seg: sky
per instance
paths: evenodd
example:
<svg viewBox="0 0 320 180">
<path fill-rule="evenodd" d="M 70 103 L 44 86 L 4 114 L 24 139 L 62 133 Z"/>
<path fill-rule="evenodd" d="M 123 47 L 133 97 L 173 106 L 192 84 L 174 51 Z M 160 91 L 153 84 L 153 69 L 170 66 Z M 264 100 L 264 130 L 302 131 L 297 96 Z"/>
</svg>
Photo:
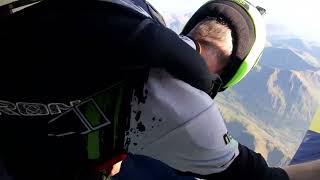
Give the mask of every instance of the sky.
<svg viewBox="0 0 320 180">
<path fill-rule="evenodd" d="M 316 0 L 248 0 L 253 4 L 261 6 L 267 9 L 267 14 L 265 18 L 267 24 L 276 24 L 280 25 L 290 32 L 306 40 L 320 42 L 320 1 Z M 208 0 L 146 0 L 155 6 L 155 8 L 163 14 L 166 13 L 177 13 L 177 14 L 196 11 L 199 7 Z M 0 0 L 0 4 L 12 1 L 14 0 Z"/>
<path fill-rule="evenodd" d="M 290 32 L 306 40 L 320 42 L 320 1 L 316 0 L 276 0 L 251 0 L 249 1 L 255 5 L 258 5 L 267 9 L 267 14 L 265 18 L 267 24 L 276 24 L 280 25 L 285 28 Z M 195 11 L 208 0 L 148 0 L 161 13 L 176 13 L 178 14 L 188 12 L 193 12 Z"/>
</svg>

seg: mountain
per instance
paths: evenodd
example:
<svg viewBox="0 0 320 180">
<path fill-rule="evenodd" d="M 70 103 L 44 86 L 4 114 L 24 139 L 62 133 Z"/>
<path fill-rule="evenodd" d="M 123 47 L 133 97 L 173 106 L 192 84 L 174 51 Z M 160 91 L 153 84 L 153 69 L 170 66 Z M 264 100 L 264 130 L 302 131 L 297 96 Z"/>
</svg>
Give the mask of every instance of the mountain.
<svg viewBox="0 0 320 180">
<path fill-rule="evenodd" d="M 228 128 L 233 137 L 241 143 L 262 154 L 271 166 L 282 166 L 288 163 L 297 149 L 305 133 L 317 106 L 320 105 L 320 63 L 319 59 L 320 48 L 319 44 L 311 43 L 303 40 L 294 35 L 280 26 L 276 25 L 267 25 L 268 39 L 266 43 L 266 47 L 259 63 L 242 81 L 230 89 L 218 95 L 215 100 L 226 122 Z M 191 16 L 191 12 L 186 14 L 178 15 L 167 14 L 165 18 L 169 27 L 179 33 L 187 20 Z"/>
<path fill-rule="evenodd" d="M 287 127 L 289 122 L 292 128 L 300 128 L 298 127 L 307 128 L 303 127 L 304 121 L 309 121 L 312 117 L 316 106 L 320 101 L 320 76 L 316 73 L 311 71 L 307 72 L 302 72 L 290 70 L 281 70 L 277 68 L 263 67 L 257 68 L 253 70 L 239 84 L 232 89 L 237 95 L 237 99 L 254 115 L 260 120 L 264 121 L 265 123 L 272 124 L 276 127 Z"/>
<path fill-rule="evenodd" d="M 305 59 L 303 58 L 297 53 L 292 50 L 285 48 L 266 47 L 268 48 L 265 48 L 263 54 L 259 63 L 262 65 L 270 67 L 275 67 L 281 69 L 291 70 L 304 71 L 308 70 L 315 71 L 317 68 Z"/>
<path fill-rule="evenodd" d="M 314 66 L 319 67 L 320 67 L 320 46 L 318 43 L 314 43 L 306 41 L 301 39 L 295 38 L 282 38 L 270 37 L 270 39 L 269 40 L 273 47 L 280 48 L 284 48 L 289 49 L 293 51 L 302 57 L 311 62 L 308 62 Z"/>
<path fill-rule="evenodd" d="M 316 107 L 320 104 L 320 75 L 315 72 L 303 72 L 288 70 L 281 70 L 276 68 L 260 66 L 251 71 L 247 77 L 242 80 L 239 84 L 223 93 L 220 93 L 216 99 L 224 118 L 231 133 L 238 141 L 263 154 L 264 157 L 267 158 L 270 165 L 284 165 L 294 154 L 308 126 L 310 120 L 315 112 Z"/>
<path fill-rule="evenodd" d="M 267 47 L 271 46 L 275 48 L 289 49 L 291 50 L 304 59 L 306 59 L 309 64 L 313 66 L 320 67 L 320 43 L 318 42 L 312 42 L 305 40 L 302 38 L 297 36 L 285 28 L 280 25 L 272 24 L 268 24 L 266 25 L 267 31 L 267 38 L 268 40 Z"/>
<path fill-rule="evenodd" d="M 282 39 L 285 38 L 297 38 L 297 36 L 289 30 L 281 25 L 277 24 L 266 24 L 266 28 L 267 36 L 268 39 L 273 38 L 278 38 L 276 39 L 280 38 Z"/>
<path fill-rule="evenodd" d="M 0 6 L 13 2 L 13 0 L 0 0 Z"/>
<path fill-rule="evenodd" d="M 259 152 L 266 158 L 270 166 L 282 166 L 288 163 L 294 154 L 306 131 L 310 121 L 314 114 L 316 109 L 320 104 L 320 60 L 319 55 L 320 51 L 319 44 L 313 43 L 294 37 L 277 35 L 279 36 L 269 36 L 264 52 L 259 63 L 239 84 L 227 91 L 219 95 L 216 99 L 224 118 L 231 133 L 238 141 Z"/>
</svg>

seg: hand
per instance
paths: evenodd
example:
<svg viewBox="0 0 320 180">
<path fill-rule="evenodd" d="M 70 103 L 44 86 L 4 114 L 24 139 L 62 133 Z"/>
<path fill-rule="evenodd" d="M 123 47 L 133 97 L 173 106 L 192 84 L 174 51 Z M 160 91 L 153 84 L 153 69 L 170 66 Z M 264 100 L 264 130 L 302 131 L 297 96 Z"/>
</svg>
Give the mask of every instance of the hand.
<svg viewBox="0 0 320 180">
<path fill-rule="evenodd" d="M 121 168 L 121 165 L 122 161 L 119 162 L 113 165 L 112 169 L 109 176 L 113 176 L 119 173 Z"/>
</svg>

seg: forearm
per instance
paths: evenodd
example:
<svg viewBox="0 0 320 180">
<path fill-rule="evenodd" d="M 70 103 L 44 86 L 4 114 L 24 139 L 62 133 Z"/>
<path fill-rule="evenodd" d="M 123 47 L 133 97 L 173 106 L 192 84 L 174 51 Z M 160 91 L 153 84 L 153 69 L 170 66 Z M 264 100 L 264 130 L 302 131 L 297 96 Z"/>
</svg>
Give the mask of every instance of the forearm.
<svg viewBox="0 0 320 180">
<path fill-rule="evenodd" d="M 200 175 L 192 173 L 183 173 L 185 174 L 200 178 L 209 180 L 224 179 L 234 179 L 257 180 L 290 180 L 285 170 L 278 168 L 273 168 L 269 167 L 263 157 L 259 154 L 251 150 L 244 146 L 239 145 L 239 149 L 240 153 L 238 156 L 227 169 L 221 172 L 207 175 Z"/>
<path fill-rule="evenodd" d="M 162 68 L 169 72 L 173 76 L 184 81 L 192 86 L 207 92 L 212 88 L 212 81 L 216 79 L 208 70 L 208 68 L 205 62 L 200 55 L 188 45 L 180 39 L 178 35 L 172 31 L 158 24 L 150 24 L 139 33 L 139 34 L 135 36 L 134 41 L 133 40 L 130 47 L 136 60 L 143 60 L 139 62 L 153 68 Z M 130 59 L 130 63 L 136 63 Z"/>
<path fill-rule="evenodd" d="M 320 178 L 320 160 L 316 160 L 316 161 L 309 162 L 295 165 L 288 166 L 283 169 L 287 172 L 287 173 L 290 179 L 291 180 L 319 180 Z"/>
<path fill-rule="evenodd" d="M 240 153 L 238 156 L 228 168 L 228 169 L 223 172 L 219 174 L 224 176 L 221 177 L 234 177 L 235 179 L 260 180 L 289 180 L 288 176 L 284 170 L 280 168 L 276 168 L 268 167 L 268 165 L 263 157 L 259 154 L 251 150 L 245 146 L 239 144 L 239 149 Z M 215 175 L 214 175 L 209 179 L 215 179 Z"/>
</svg>

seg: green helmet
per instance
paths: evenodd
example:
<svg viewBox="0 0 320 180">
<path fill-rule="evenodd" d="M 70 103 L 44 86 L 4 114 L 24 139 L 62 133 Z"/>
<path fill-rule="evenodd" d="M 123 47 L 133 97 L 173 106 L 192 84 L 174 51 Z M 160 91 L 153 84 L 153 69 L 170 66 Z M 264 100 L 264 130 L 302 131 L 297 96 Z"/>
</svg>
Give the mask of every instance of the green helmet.
<svg viewBox="0 0 320 180">
<path fill-rule="evenodd" d="M 250 70 L 255 66 L 261 57 L 265 42 L 266 36 L 264 21 L 261 14 L 265 13 L 264 9 L 260 7 L 258 9 L 246 0 L 212 0 L 203 5 L 199 10 L 197 10 L 187 23 L 181 34 L 186 35 L 202 20 L 208 17 L 214 17 L 223 19 L 231 29 L 233 40 L 233 49 L 230 61 L 221 76 L 223 83 L 220 92 L 236 84 L 247 75 Z"/>
</svg>

